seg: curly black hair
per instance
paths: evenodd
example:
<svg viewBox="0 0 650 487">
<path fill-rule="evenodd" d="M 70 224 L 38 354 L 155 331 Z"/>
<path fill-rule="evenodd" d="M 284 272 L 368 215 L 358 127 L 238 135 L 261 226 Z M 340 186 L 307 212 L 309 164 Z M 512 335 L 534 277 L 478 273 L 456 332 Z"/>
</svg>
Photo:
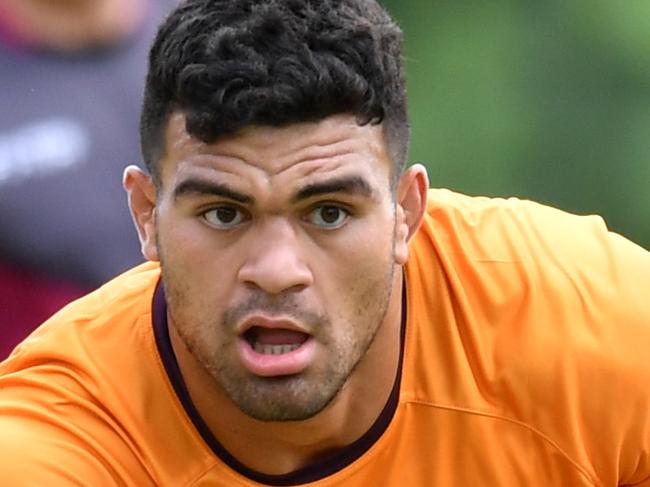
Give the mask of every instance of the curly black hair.
<svg viewBox="0 0 650 487">
<path fill-rule="evenodd" d="M 151 49 L 140 126 L 141 145 L 144 161 L 155 181 L 159 183 L 157 162 L 164 154 L 164 130 L 170 114 L 178 110 L 185 115 L 187 132 L 208 143 L 251 124 L 279 126 L 299 122 L 315 121 L 341 112 L 355 115 L 359 124 L 382 124 L 388 147 L 394 160 L 393 179 L 402 171 L 406 160 L 410 133 L 401 56 L 402 33 L 398 26 L 375 0 L 186 0 L 173 10 L 159 29 Z"/>
</svg>

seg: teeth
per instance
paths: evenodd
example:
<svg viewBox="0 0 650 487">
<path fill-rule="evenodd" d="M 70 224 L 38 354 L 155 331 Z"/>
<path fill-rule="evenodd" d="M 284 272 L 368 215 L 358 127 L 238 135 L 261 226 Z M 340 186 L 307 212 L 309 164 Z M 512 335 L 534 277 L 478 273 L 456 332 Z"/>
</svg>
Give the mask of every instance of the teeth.
<svg viewBox="0 0 650 487">
<path fill-rule="evenodd" d="M 290 352 L 300 347 L 300 344 L 284 344 L 276 345 L 262 344 L 256 341 L 254 345 L 254 350 L 259 353 L 269 355 L 278 355 Z"/>
</svg>

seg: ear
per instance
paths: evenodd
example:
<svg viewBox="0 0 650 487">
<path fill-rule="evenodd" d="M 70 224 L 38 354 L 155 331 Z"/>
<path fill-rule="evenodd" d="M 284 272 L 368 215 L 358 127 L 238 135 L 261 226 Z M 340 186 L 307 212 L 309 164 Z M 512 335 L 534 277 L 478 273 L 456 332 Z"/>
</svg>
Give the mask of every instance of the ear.
<svg viewBox="0 0 650 487">
<path fill-rule="evenodd" d="M 142 253 L 146 259 L 153 261 L 159 261 L 156 238 L 155 218 L 156 198 L 156 189 L 151 177 L 136 166 L 131 165 L 126 168 L 123 175 L 123 185 L 128 195 L 128 202 L 131 214 L 140 240 Z"/>
<path fill-rule="evenodd" d="M 426 209 L 428 185 L 428 179 L 425 167 L 420 164 L 415 164 L 407 169 L 400 178 L 396 192 L 396 217 L 395 240 L 395 257 L 396 263 L 402 265 L 406 263 L 409 254 L 408 243 L 421 225 Z"/>
</svg>

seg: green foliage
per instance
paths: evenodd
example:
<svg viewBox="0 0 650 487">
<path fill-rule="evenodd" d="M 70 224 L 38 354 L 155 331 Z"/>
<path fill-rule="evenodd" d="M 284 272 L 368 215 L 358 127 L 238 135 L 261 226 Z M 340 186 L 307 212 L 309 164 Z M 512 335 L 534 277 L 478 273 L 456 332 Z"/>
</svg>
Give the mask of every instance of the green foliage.
<svg viewBox="0 0 650 487">
<path fill-rule="evenodd" d="M 475 0 L 387 0 L 383 1 L 403 27 L 413 134 L 411 161 L 422 161 L 429 167 L 432 186 L 447 187 L 472 194 L 513 195 L 535 199 L 577 213 L 600 213 L 612 228 L 650 249 L 650 1 L 570 0 L 480 2 Z"/>
</svg>

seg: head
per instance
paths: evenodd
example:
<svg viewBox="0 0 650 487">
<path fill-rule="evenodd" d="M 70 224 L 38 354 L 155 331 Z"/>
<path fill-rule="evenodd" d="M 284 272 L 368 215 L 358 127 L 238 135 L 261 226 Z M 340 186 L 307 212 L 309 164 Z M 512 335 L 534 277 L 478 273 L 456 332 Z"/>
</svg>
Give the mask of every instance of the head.
<svg viewBox="0 0 650 487">
<path fill-rule="evenodd" d="M 319 413 L 333 400 L 366 358 L 387 319 L 387 311 L 400 302 L 401 268 L 408 256 L 408 242 L 421 221 L 428 182 L 420 165 L 403 172 L 408 142 L 408 127 L 399 55 L 400 31 L 374 0 L 313 1 L 305 0 L 187 0 L 163 24 L 152 48 L 141 126 L 143 153 L 150 175 L 130 167 L 124 179 L 146 258 L 161 261 L 171 326 L 190 353 L 239 409 L 253 418 L 270 421 L 307 419 Z"/>
<path fill-rule="evenodd" d="M 148 169 L 157 182 L 159 173 L 157 162 L 164 153 L 164 130 L 170 115 L 176 112 L 185 113 L 187 132 L 206 143 L 250 125 L 280 126 L 298 122 L 313 121 L 338 113 L 352 113 L 360 124 L 381 124 L 394 164 L 392 175 L 395 183 L 405 164 L 410 136 L 404 79 L 401 60 L 401 30 L 375 0 L 193 0 L 183 2 L 162 25 L 151 49 L 140 128 L 143 157 Z"/>
</svg>

